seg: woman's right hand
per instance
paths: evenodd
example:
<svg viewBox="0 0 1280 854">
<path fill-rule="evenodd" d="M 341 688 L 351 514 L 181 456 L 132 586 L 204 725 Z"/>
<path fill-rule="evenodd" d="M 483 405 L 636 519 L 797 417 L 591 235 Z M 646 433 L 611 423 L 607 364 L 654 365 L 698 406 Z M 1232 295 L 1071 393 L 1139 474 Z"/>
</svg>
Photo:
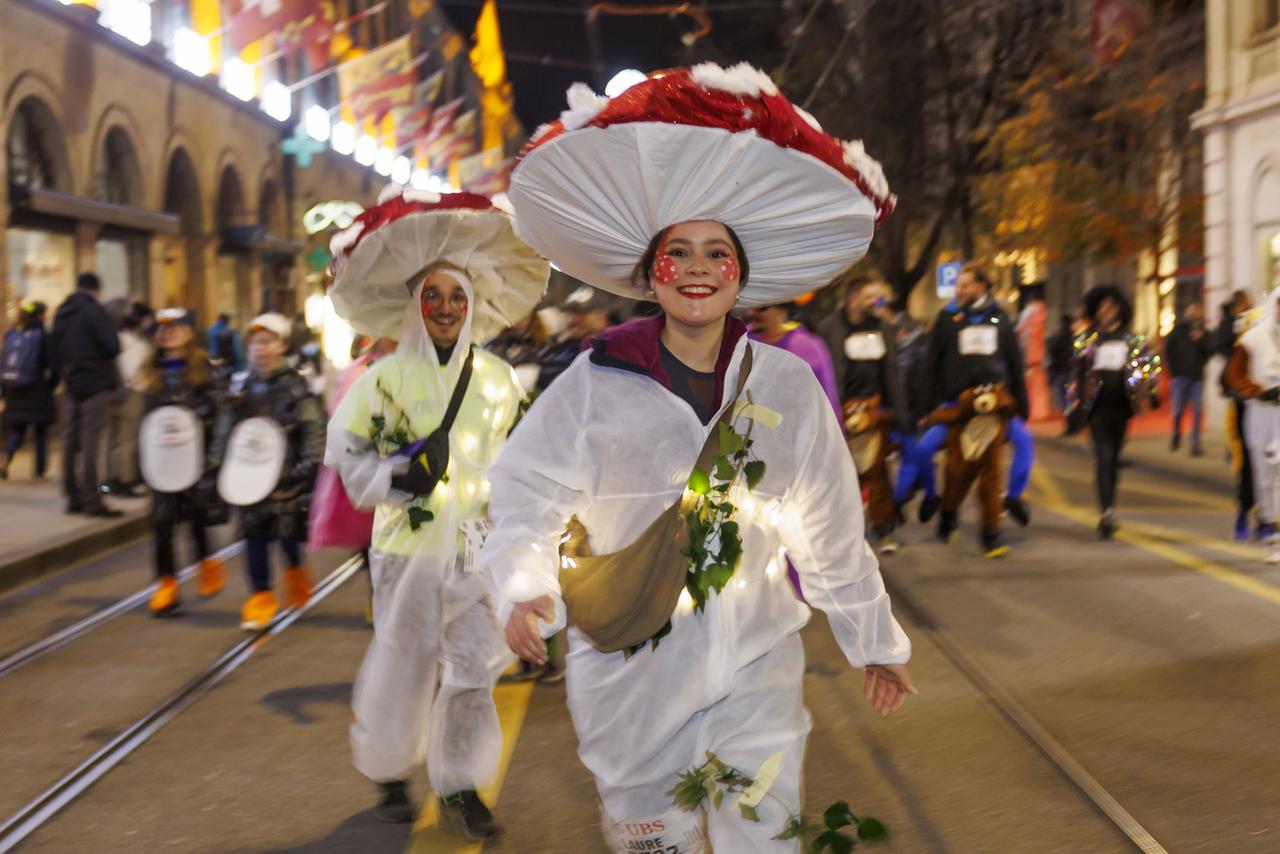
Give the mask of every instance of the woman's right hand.
<svg viewBox="0 0 1280 854">
<path fill-rule="evenodd" d="M 505 628 L 506 641 L 511 651 L 526 661 L 540 665 L 547 664 L 547 648 L 539 627 L 539 619 L 549 622 L 553 620 L 555 615 L 554 599 L 548 594 L 533 600 L 517 603 L 513 607 Z"/>
</svg>

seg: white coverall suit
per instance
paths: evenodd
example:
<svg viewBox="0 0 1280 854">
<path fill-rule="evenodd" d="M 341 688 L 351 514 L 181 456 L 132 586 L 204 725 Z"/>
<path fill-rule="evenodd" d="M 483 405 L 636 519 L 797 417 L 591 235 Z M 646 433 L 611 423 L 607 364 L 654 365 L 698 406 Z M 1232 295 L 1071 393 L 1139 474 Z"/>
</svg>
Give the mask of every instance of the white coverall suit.
<svg viewBox="0 0 1280 854">
<path fill-rule="evenodd" d="M 768 470 L 753 492 L 734 487 L 744 550 L 740 565 L 722 594 L 712 594 L 700 615 L 683 596 L 673 616 L 670 635 L 630 657 L 601 653 L 572 628 L 567 666 L 567 695 L 583 762 L 594 775 L 605 815 L 605 831 L 614 850 L 706 851 L 702 816 L 680 812 L 667 793 L 680 774 L 703 762 L 707 751 L 751 775 L 779 751 L 786 757 L 770 793 L 759 806 L 760 823 L 744 820 L 730 798 L 704 818 L 710 847 L 721 854 L 798 851 L 798 843 L 771 839 L 781 831 L 790 812 L 799 812 L 803 754 L 811 720 L 802 703 L 803 651 L 798 634 L 810 611 L 790 590 L 781 549 L 792 557 L 807 601 L 827 613 L 835 636 L 851 665 L 905 663 L 911 644 L 893 616 L 874 555 L 865 542 L 860 493 L 842 432 L 809 365 L 776 347 L 752 344 L 755 362 L 745 387 L 756 404 L 781 416 L 774 427 L 757 420 L 753 429 L 754 450 Z M 513 605 L 550 593 L 561 610 L 557 543 L 566 522 L 575 513 L 584 525 L 594 554 L 613 552 L 626 546 L 681 495 L 708 432 L 690 406 L 649 376 L 593 364 L 584 353 L 534 404 L 492 468 L 491 530 L 480 559 L 504 625 Z M 748 339 L 739 339 L 724 381 L 723 407 L 733 393 Z"/>
<path fill-rule="evenodd" d="M 355 768 L 375 782 L 403 781 L 425 758 L 432 790 L 443 796 L 477 788 L 495 777 L 501 749 L 501 734 L 492 694 L 499 673 L 512 660 L 478 571 L 464 562 L 458 524 L 484 517 L 489 488 L 483 474 L 503 446 L 523 395 L 512 369 L 494 355 L 476 350 L 471 380 L 449 438 L 450 460 L 446 475 L 425 504 L 435 517 L 413 532 L 406 507 L 413 497 L 392 488 L 391 476 L 407 468 L 404 456 L 381 456 L 369 441 L 373 414 L 383 414 L 391 426 L 396 410 L 384 401 L 379 384 L 409 419 L 409 435 L 423 439 L 441 423 L 470 346 L 470 312 L 448 364 L 442 369 L 419 312 L 420 285 L 405 310 L 403 331 L 395 354 L 378 362 L 351 389 L 330 421 L 325 462 L 338 471 L 355 506 L 376 509 L 370 559 L 373 588 L 374 635 L 354 687 L 351 739 Z M 470 302 L 475 305 L 471 285 L 459 274 Z"/>
</svg>

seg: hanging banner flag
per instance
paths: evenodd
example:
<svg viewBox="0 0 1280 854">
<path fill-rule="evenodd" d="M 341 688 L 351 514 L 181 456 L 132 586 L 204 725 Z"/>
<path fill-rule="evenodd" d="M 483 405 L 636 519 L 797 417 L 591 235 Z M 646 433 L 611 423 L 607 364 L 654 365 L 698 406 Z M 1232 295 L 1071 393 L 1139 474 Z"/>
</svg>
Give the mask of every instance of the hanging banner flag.
<svg viewBox="0 0 1280 854">
<path fill-rule="evenodd" d="M 410 57 L 410 42 L 408 34 L 337 67 L 337 72 L 340 96 L 344 108 L 350 111 L 352 120 L 358 124 L 369 118 L 378 123 L 391 109 L 410 105 L 417 82 L 417 67 L 424 55 L 415 59 Z"/>
<path fill-rule="evenodd" d="M 428 128 L 421 138 L 420 142 L 424 151 L 450 134 L 459 111 L 464 103 L 464 98 L 461 97 L 447 103 L 435 110 Z"/>
<path fill-rule="evenodd" d="M 332 33 L 336 18 L 334 6 L 331 0 L 226 0 L 227 17 L 226 35 L 238 51 L 268 35 L 276 34 L 280 54 L 286 56 L 303 49 L 307 50 L 309 62 L 316 58 L 313 54 L 327 55 L 328 48 L 325 42 Z"/>
<path fill-rule="evenodd" d="M 440 94 L 444 78 L 444 70 L 440 69 L 430 75 L 415 88 L 413 99 L 415 105 L 428 106 L 434 105 Z"/>
<path fill-rule="evenodd" d="M 459 186 L 465 189 L 470 187 L 501 168 L 505 160 L 503 148 L 499 146 L 480 151 L 480 153 L 462 158 L 457 161 L 457 176 L 459 180 Z"/>
<path fill-rule="evenodd" d="M 430 127 L 432 115 L 432 107 L 428 105 L 393 110 L 391 114 L 394 118 L 395 136 L 395 148 L 403 149 L 422 138 Z"/>
</svg>

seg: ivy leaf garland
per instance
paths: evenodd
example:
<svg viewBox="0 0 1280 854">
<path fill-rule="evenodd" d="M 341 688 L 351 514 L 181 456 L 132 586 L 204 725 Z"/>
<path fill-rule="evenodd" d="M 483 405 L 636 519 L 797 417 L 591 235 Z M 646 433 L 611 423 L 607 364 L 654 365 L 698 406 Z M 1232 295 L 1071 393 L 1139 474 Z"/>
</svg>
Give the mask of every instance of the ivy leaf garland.
<svg viewBox="0 0 1280 854">
<path fill-rule="evenodd" d="M 708 471 L 696 466 L 691 473 L 685 490 L 694 498 L 685 518 L 689 532 L 689 544 L 682 553 L 691 561 L 684 585 L 692 600 L 695 612 L 702 613 L 711 592 L 720 593 L 732 578 L 742 557 L 743 547 L 739 523 L 734 518 L 738 508 L 726 498 L 734 483 L 740 476 L 745 479 L 748 490 L 752 490 L 765 475 L 766 463 L 754 457 L 750 426 L 745 435 L 738 433 L 722 420 L 717 426 L 718 454 Z M 648 645 L 657 648 L 660 640 L 671 632 L 672 625 L 669 619 L 653 637 L 624 651 L 625 661 Z"/>
<path fill-rule="evenodd" d="M 744 436 L 723 421 L 718 423 L 718 455 L 708 471 L 695 467 L 689 478 L 688 489 L 694 499 L 686 517 L 689 531 L 689 543 L 683 553 L 691 560 L 686 582 L 686 589 L 692 599 L 695 612 L 702 613 L 711 592 L 721 593 L 738 567 L 742 554 L 742 540 L 738 522 L 734 520 L 737 508 L 726 498 L 739 475 L 745 476 L 748 490 L 754 489 L 764 475 L 766 464 L 753 456 L 750 428 Z"/>
<path fill-rule="evenodd" d="M 850 854 L 860 841 L 873 842 L 887 838 L 887 831 L 882 823 L 875 818 L 855 815 L 847 802 L 841 801 L 828 806 L 819 823 L 799 814 L 791 814 L 779 835 L 773 837 L 778 840 L 800 840 L 804 854 Z M 679 809 L 692 813 L 708 801 L 713 809 L 720 809 L 727 794 L 742 795 L 755 784 L 754 778 L 742 771 L 726 764 L 713 753 L 707 752 L 705 763 L 680 775 L 675 786 L 667 793 Z M 761 820 L 757 806 L 742 803 L 740 799 L 736 805 L 745 820 L 756 822 Z M 766 796 L 783 803 L 770 792 Z"/>
<path fill-rule="evenodd" d="M 396 403 L 392 395 L 379 378 L 376 383 L 376 389 L 382 401 L 383 412 L 371 414 L 369 437 L 371 444 L 380 456 L 385 458 L 410 445 L 417 440 L 410 434 L 408 416 Z M 434 513 L 426 507 L 430 496 L 417 496 L 405 506 L 410 529 L 415 532 L 434 519 Z M 394 419 L 389 423 L 385 411 L 394 412 Z M 442 482 L 448 481 L 442 477 Z"/>
</svg>

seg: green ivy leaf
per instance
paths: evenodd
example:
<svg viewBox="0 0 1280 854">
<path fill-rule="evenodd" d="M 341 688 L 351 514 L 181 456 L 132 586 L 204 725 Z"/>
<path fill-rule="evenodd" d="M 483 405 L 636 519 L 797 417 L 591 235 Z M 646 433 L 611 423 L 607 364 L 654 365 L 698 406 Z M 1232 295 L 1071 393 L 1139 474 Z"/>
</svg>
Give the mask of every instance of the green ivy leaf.
<svg viewBox="0 0 1280 854">
<path fill-rule="evenodd" d="M 690 476 L 688 483 L 689 490 L 695 494 L 701 496 L 706 496 L 710 490 L 710 481 L 708 473 L 700 468 L 694 468 Z"/>
<path fill-rule="evenodd" d="M 796 815 L 790 817 L 782 832 L 773 838 L 776 840 L 786 840 L 803 838 L 808 829 L 802 816 Z"/>
<path fill-rule="evenodd" d="M 719 446 L 720 454 L 726 456 L 732 456 L 743 451 L 744 447 L 743 440 L 734 430 L 722 421 L 718 423 L 719 437 Z"/>
<path fill-rule="evenodd" d="M 736 469 L 730 460 L 721 457 L 716 464 L 715 469 L 715 475 L 718 480 L 725 482 L 731 481 L 736 474 Z"/>
<path fill-rule="evenodd" d="M 428 509 L 418 506 L 409 506 L 407 510 L 407 515 L 411 530 L 417 531 L 425 524 L 434 520 L 434 513 Z"/>
<path fill-rule="evenodd" d="M 708 795 L 701 769 L 699 768 L 681 774 L 678 782 L 672 789 L 667 792 L 677 807 L 686 812 L 693 812 L 699 808 L 703 800 Z"/>
<path fill-rule="evenodd" d="M 714 806 L 717 810 L 721 807 L 723 799 L 724 793 L 723 789 L 717 788 L 712 798 Z"/>
<path fill-rule="evenodd" d="M 756 808 L 739 801 L 738 808 L 744 819 L 754 822 L 760 822 L 760 817 Z"/>
<path fill-rule="evenodd" d="M 764 461 L 760 460 L 754 460 L 744 465 L 744 474 L 746 478 L 748 489 L 752 491 L 764 476 L 766 471 L 766 465 Z"/>
<path fill-rule="evenodd" d="M 826 827 L 831 830 L 836 830 L 856 823 L 858 819 L 852 812 L 847 802 L 841 801 L 831 805 L 823 814 L 823 821 Z"/>
<path fill-rule="evenodd" d="M 870 841 L 881 840 L 887 837 L 888 833 L 885 827 L 878 819 L 867 817 L 857 821 L 857 834 L 859 838 Z"/>
<path fill-rule="evenodd" d="M 838 831 L 828 830 L 817 837 L 809 850 L 815 854 L 819 852 L 832 852 L 832 854 L 850 854 L 854 848 L 854 840 Z"/>
</svg>

